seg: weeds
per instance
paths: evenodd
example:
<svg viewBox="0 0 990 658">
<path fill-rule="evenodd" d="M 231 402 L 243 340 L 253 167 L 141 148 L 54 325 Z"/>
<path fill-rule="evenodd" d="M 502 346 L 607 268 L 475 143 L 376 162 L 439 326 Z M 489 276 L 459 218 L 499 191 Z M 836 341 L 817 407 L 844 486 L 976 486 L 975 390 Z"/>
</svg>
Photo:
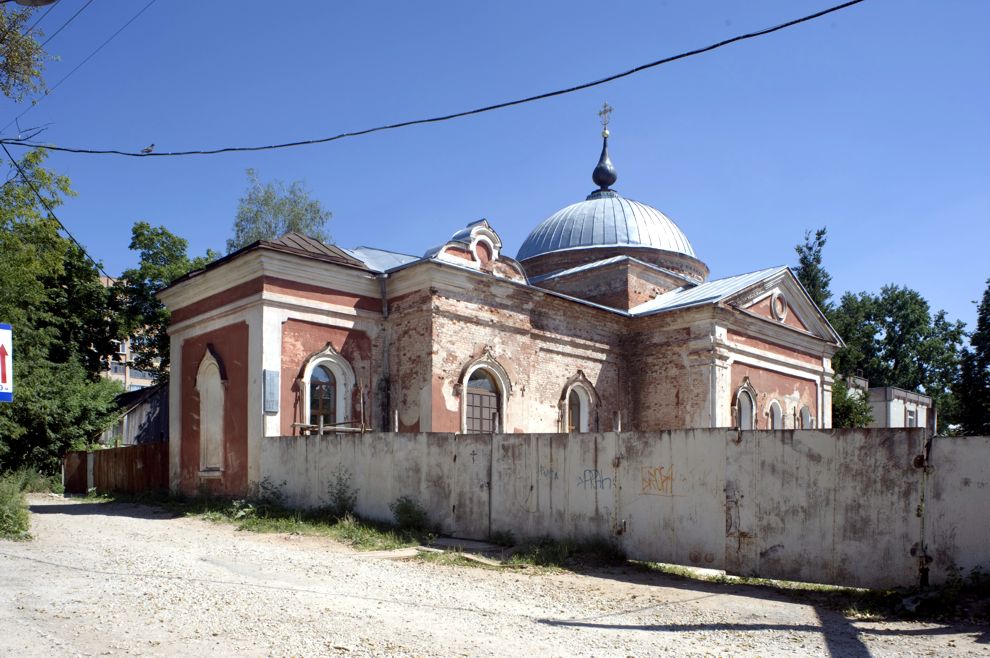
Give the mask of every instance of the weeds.
<svg viewBox="0 0 990 658">
<path fill-rule="evenodd" d="M 29 525 L 29 518 L 27 506 L 22 487 L 22 479 L 18 473 L 13 473 L 0 477 L 0 538 L 15 539 L 21 539 L 26 538 Z"/>
<path fill-rule="evenodd" d="M 356 507 L 358 491 L 351 486 L 352 474 L 339 463 L 328 486 L 328 493 L 329 503 L 326 510 L 331 519 L 338 520 L 343 519 L 349 515 L 353 515 Z"/>
<path fill-rule="evenodd" d="M 0 538 L 15 539 L 29 539 L 28 530 L 30 522 L 27 503 L 24 494 L 29 493 L 62 492 L 61 478 L 57 476 L 45 476 L 33 468 L 26 468 L 0 476 Z"/>
<path fill-rule="evenodd" d="M 590 565 L 607 565 L 624 564 L 627 560 L 620 546 L 606 538 L 601 537 L 585 541 L 543 539 L 538 541 L 517 546 L 508 560 L 509 565 L 527 565 L 563 569 L 568 569 Z"/>
<path fill-rule="evenodd" d="M 425 533 L 430 530 L 428 517 L 425 509 L 409 496 L 402 496 L 389 505 L 389 506 L 396 524 L 400 530 L 405 530 L 414 532 Z"/>
</svg>

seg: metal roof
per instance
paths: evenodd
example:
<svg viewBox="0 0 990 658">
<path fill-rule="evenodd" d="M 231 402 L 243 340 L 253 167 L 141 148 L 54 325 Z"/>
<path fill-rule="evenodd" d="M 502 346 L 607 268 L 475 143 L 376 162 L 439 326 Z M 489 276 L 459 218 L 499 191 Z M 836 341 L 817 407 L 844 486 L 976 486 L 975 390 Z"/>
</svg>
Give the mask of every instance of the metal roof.
<svg viewBox="0 0 990 658">
<path fill-rule="evenodd" d="M 546 274 L 529 279 L 530 283 L 536 283 L 567 276 L 584 271 L 595 269 L 609 265 L 622 262 L 629 262 L 644 266 L 656 271 L 661 272 L 682 281 L 693 283 L 689 278 L 672 270 L 654 265 L 627 255 L 619 255 L 588 263 L 563 270 Z"/>
<path fill-rule="evenodd" d="M 580 248 L 615 246 L 649 247 L 684 254 L 695 258 L 695 253 L 689 241 L 677 225 L 660 211 L 648 205 L 622 197 L 610 190 L 606 191 L 599 190 L 584 201 L 570 205 L 557 212 L 541 223 L 528 237 L 519 250 L 517 259 L 522 260 L 550 252 Z"/>
<path fill-rule="evenodd" d="M 419 260 L 418 257 L 391 251 L 364 246 L 360 246 L 352 249 L 343 249 L 353 257 L 363 262 L 370 270 L 378 272 L 384 272 L 410 263 Z"/>
<path fill-rule="evenodd" d="M 630 314 L 636 316 L 704 304 L 714 304 L 749 287 L 788 270 L 785 265 L 771 268 L 711 281 L 691 286 L 685 286 L 664 293 L 651 300 L 630 309 Z"/>
</svg>

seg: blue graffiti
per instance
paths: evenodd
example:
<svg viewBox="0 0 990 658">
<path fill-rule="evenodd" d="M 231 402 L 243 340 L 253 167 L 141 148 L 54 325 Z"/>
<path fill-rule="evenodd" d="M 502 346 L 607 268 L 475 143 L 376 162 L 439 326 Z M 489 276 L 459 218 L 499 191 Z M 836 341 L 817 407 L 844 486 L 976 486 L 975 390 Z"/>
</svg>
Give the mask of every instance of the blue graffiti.
<svg viewBox="0 0 990 658">
<path fill-rule="evenodd" d="M 582 475 L 578 477 L 577 486 L 583 489 L 590 489 L 601 490 L 614 488 L 614 482 L 612 477 L 608 477 L 604 475 L 596 469 L 586 469 Z"/>
</svg>

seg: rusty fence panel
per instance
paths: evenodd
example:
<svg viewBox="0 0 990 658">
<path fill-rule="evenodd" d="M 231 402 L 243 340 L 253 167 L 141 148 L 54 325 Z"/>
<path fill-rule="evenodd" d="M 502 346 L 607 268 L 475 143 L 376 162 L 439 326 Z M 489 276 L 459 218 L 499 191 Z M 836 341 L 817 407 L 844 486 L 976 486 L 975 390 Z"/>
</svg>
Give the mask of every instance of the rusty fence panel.
<svg viewBox="0 0 990 658">
<path fill-rule="evenodd" d="M 135 493 L 164 490 L 168 488 L 168 443 L 152 443 L 101 450 L 93 452 L 93 487 L 99 492 Z"/>
</svg>

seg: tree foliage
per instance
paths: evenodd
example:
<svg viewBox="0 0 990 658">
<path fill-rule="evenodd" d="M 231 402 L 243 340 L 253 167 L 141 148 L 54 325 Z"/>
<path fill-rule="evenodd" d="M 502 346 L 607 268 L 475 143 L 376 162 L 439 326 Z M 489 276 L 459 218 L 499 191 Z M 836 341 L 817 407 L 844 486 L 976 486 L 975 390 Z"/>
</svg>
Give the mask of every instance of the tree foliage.
<svg viewBox="0 0 990 658">
<path fill-rule="evenodd" d="M 823 266 L 823 252 L 827 239 L 827 227 L 821 227 L 812 235 L 811 230 L 805 231 L 804 242 L 794 247 L 799 259 L 795 272 L 797 277 L 817 306 L 828 316 L 831 309 L 830 299 L 832 294 L 829 288 L 831 276 Z"/>
<path fill-rule="evenodd" d="M 114 288 L 123 334 L 131 337 L 131 346 L 134 367 L 157 374 L 160 379 L 168 375 L 169 363 L 169 339 L 167 332 L 170 313 L 155 295 L 172 282 L 190 271 L 201 268 L 219 256 L 211 250 L 204 256 L 192 259 L 187 254 L 188 242 L 160 226 L 154 227 L 140 220 L 132 228 L 132 238 L 129 248 L 140 253 L 139 266 L 124 271 Z"/>
<path fill-rule="evenodd" d="M 960 350 L 964 334 L 964 323 L 949 321 L 944 310 L 931 315 L 929 304 L 917 291 L 894 285 L 882 287 L 880 295 L 846 293 L 832 313 L 833 325 L 847 344 L 835 356 L 833 362 L 836 372 L 846 375 L 859 375 L 869 380 L 871 386 L 891 386 L 925 393 L 933 398 L 942 426 L 954 421 L 956 405 L 952 386 L 959 376 Z"/>
<path fill-rule="evenodd" d="M 857 392 L 851 392 L 843 379 L 838 378 L 833 382 L 832 393 L 832 426 L 836 428 L 857 428 L 866 427 L 874 420 L 871 407 L 865 396 Z"/>
<path fill-rule="evenodd" d="M 227 241 L 227 249 L 229 253 L 259 240 L 273 240 L 287 232 L 294 231 L 330 243 L 331 238 L 325 227 L 332 215 L 324 209 L 318 200 L 312 199 L 303 184 L 298 180 L 288 185 L 278 180 L 262 183 L 254 169 L 247 169 L 249 188 L 240 200 L 234 224 L 234 237 Z"/>
<path fill-rule="evenodd" d="M 964 433 L 972 435 L 990 435 L 990 278 L 978 308 L 977 323 L 975 331 L 971 334 L 969 347 L 963 351 L 961 358 L 961 371 L 957 387 L 958 407 L 958 420 Z"/>
<path fill-rule="evenodd" d="M 0 93 L 14 100 L 21 100 L 26 94 L 44 91 L 45 87 L 42 77 L 45 61 L 45 54 L 37 38 L 43 35 L 39 30 L 28 30 L 27 23 L 33 12 L 29 9 L 9 9 L 6 5 L 0 9 Z"/>
<path fill-rule="evenodd" d="M 99 279 L 99 272 L 75 244 L 58 233 L 58 224 L 48 216 L 29 185 L 17 177 L 0 190 L 0 320 L 12 324 L 14 332 L 14 402 L 0 405 L 0 471 L 31 465 L 51 473 L 57 469 L 59 457 L 70 447 L 81 445 L 113 420 L 112 401 L 120 386 L 98 378 L 113 351 L 116 327 L 112 320 L 109 295 Z M 59 207 L 64 196 L 72 194 L 68 179 L 43 169 L 44 152 L 32 151 L 25 156 L 20 166 L 50 207 Z"/>
</svg>

